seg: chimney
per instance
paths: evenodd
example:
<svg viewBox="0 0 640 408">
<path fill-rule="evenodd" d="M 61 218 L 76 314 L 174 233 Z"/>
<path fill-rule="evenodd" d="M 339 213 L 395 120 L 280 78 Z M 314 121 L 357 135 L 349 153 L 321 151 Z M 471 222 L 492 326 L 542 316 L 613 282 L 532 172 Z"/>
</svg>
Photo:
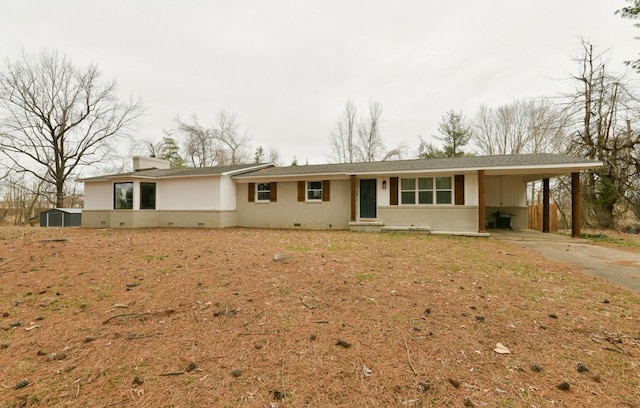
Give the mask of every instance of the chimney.
<svg viewBox="0 0 640 408">
<path fill-rule="evenodd" d="M 164 160 L 156 158 L 143 156 L 133 156 L 133 170 L 138 171 L 154 169 L 170 169 L 170 163 L 168 160 Z"/>
</svg>

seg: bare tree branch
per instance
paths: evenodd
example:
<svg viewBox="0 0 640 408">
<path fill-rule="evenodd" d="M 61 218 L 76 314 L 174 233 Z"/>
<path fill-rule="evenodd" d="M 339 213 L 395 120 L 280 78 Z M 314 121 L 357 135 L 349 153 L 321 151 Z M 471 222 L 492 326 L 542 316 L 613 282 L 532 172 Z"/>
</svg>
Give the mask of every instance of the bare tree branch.
<svg viewBox="0 0 640 408">
<path fill-rule="evenodd" d="M 109 145 L 116 136 L 123 134 L 126 129 L 142 112 L 140 102 L 120 103 L 115 96 L 116 84 L 112 81 L 103 82 L 96 66 L 92 65 L 86 68 L 76 67 L 65 57 L 53 52 L 42 51 L 38 56 L 24 54 L 16 61 L 7 61 L 0 75 L 0 148 L 5 158 L 13 164 L 14 171 L 29 174 L 35 178 L 54 187 L 56 194 L 56 206 L 62 206 L 65 196 L 65 185 L 77 172 L 79 168 L 103 161 L 109 149 Z"/>
</svg>

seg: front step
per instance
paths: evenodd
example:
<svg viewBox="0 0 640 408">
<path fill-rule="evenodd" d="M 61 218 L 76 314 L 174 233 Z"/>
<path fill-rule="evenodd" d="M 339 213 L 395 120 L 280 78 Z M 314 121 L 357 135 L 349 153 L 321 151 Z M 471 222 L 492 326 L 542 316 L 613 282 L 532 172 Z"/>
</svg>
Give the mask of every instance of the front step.
<svg viewBox="0 0 640 408">
<path fill-rule="evenodd" d="M 431 233 L 431 228 L 428 226 L 410 226 L 383 226 L 380 231 L 387 232 L 412 232 Z"/>
<path fill-rule="evenodd" d="M 380 232 L 384 224 L 382 221 L 353 221 L 349 223 L 349 230 L 356 232 Z"/>
<path fill-rule="evenodd" d="M 349 230 L 356 232 L 410 232 L 431 233 L 431 228 L 428 226 L 410 225 L 412 226 L 385 226 L 383 221 L 355 221 L 349 223 Z"/>
</svg>

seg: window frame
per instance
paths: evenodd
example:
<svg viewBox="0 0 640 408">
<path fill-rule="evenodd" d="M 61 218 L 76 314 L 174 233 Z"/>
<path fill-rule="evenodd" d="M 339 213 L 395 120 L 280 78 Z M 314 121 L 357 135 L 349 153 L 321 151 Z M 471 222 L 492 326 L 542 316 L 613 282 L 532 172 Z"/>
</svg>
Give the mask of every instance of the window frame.
<svg viewBox="0 0 640 408">
<path fill-rule="evenodd" d="M 399 198 L 398 203 L 405 206 L 416 205 L 430 206 L 433 205 L 454 205 L 454 190 L 453 176 L 431 176 L 429 177 L 400 177 L 399 182 L 398 194 Z M 448 192 L 449 202 L 439 202 L 439 198 Z M 430 202 L 421 202 L 421 198 L 426 195 L 431 197 Z M 448 181 L 448 187 L 439 187 L 446 178 Z M 412 180 L 412 188 L 408 188 L 406 180 Z M 409 199 L 408 201 L 409 196 L 413 198 L 411 203 Z M 429 184 L 431 188 L 426 188 Z M 421 183 L 422 179 L 425 182 Z"/>
<path fill-rule="evenodd" d="M 443 176 L 439 177 L 434 177 L 434 205 L 454 205 L 454 186 L 453 177 L 449 176 Z M 449 198 L 447 203 L 439 203 L 439 193 L 448 193 Z M 448 188 L 442 188 L 438 187 L 438 179 L 448 179 Z"/>
<path fill-rule="evenodd" d="M 133 210 L 133 198 L 134 182 L 118 182 L 113 184 L 113 210 Z M 117 196 L 117 189 L 121 192 L 124 191 L 124 196 L 120 197 Z M 129 187 L 124 190 L 118 186 L 125 186 L 125 185 Z M 122 203 L 124 202 L 126 206 L 118 206 L 118 203 Z"/>
<path fill-rule="evenodd" d="M 141 210 L 156 210 L 157 196 L 157 183 L 153 182 L 140 182 L 140 194 L 139 205 Z M 148 207 L 145 203 L 145 199 L 146 197 L 144 189 L 149 186 L 153 186 L 153 198 L 152 203 Z"/>
<path fill-rule="evenodd" d="M 306 181 L 305 186 L 305 202 L 323 202 L 323 181 Z M 319 187 L 312 188 L 311 185 L 317 183 Z M 313 193 L 313 197 L 311 196 Z"/>
<path fill-rule="evenodd" d="M 255 202 L 271 202 L 271 184 L 270 182 L 267 182 L 263 183 L 255 183 Z M 266 193 L 266 198 L 261 198 L 261 193 L 264 194 Z M 269 188 L 265 189 L 261 189 L 261 186 L 266 186 Z"/>
</svg>

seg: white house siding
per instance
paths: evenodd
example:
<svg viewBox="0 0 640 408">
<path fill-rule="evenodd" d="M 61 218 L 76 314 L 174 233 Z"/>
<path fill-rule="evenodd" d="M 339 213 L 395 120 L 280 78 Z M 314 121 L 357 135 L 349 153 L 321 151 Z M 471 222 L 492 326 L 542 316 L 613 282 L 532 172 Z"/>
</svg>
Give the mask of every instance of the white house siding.
<svg viewBox="0 0 640 408">
<path fill-rule="evenodd" d="M 514 176 L 486 176 L 486 205 L 491 206 L 498 207 L 502 206 L 507 207 L 527 207 L 527 192 L 526 188 L 527 184 L 522 177 Z"/>
<path fill-rule="evenodd" d="M 465 180 L 465 206 L 479 206 L 478 195 L 478 176 L 476 172 L 469 174 L 464 174 Z"/>
<path fill-rule="evenodd" d="M 389 190 L 390 180 L 387 176 L 386 178 L 377 178 L 377 190 L 376 194 L 377 206 L 379 208 L 384 206 L 388 206 L 390 203 L 390 197 Z M 387 189 L 383 189 L 383 183 L 384 183 Z"/>
<path fill-rule="evenodd" d="M 235 181 L 228 176 L 222 176 L 219 180 L 220 189 L 220 197 L 219 202 L 217 208 L 223 211 L 236 210 L 236 185 Z"/>
<path fill-rule="evenodd" d="M 219 177 L 194 177 L 192 178 L 168 179 L 158 180 L 156 190 L 156 210 L 221 210 L 220 187 Z"/>
<path fill-rule="evenodd" d="M 348 228 L 350 217 L 350 180 L 331 180 L 330 191 L 330 201 L 316 202 L 297 202 L 297 181 L 277 181 L 277 202 L 248 202 L 248 183 L 238 183 L 236 201 L 238 226 L 245 227 L 272 228 L 330 229 L 344 230 Z"/>
<path fill-rule="evenodd" d="M 86 182 L 84 188 L 84 210 L 108 210 L 113 208 L 113 183 L 110 181 L 101 181 L 97 182 Z"/>
<path fill-rule="evenodd" d="M 527 184 L 523 177 L 515 176 L 486 176 L 486 224 L 489 226 L 497 226 L 497 212 L 512 215 L 511 220 L 511 224 L 513 228 L 522 229 L 528 227 L 527 190 Z"/>
</svg>

